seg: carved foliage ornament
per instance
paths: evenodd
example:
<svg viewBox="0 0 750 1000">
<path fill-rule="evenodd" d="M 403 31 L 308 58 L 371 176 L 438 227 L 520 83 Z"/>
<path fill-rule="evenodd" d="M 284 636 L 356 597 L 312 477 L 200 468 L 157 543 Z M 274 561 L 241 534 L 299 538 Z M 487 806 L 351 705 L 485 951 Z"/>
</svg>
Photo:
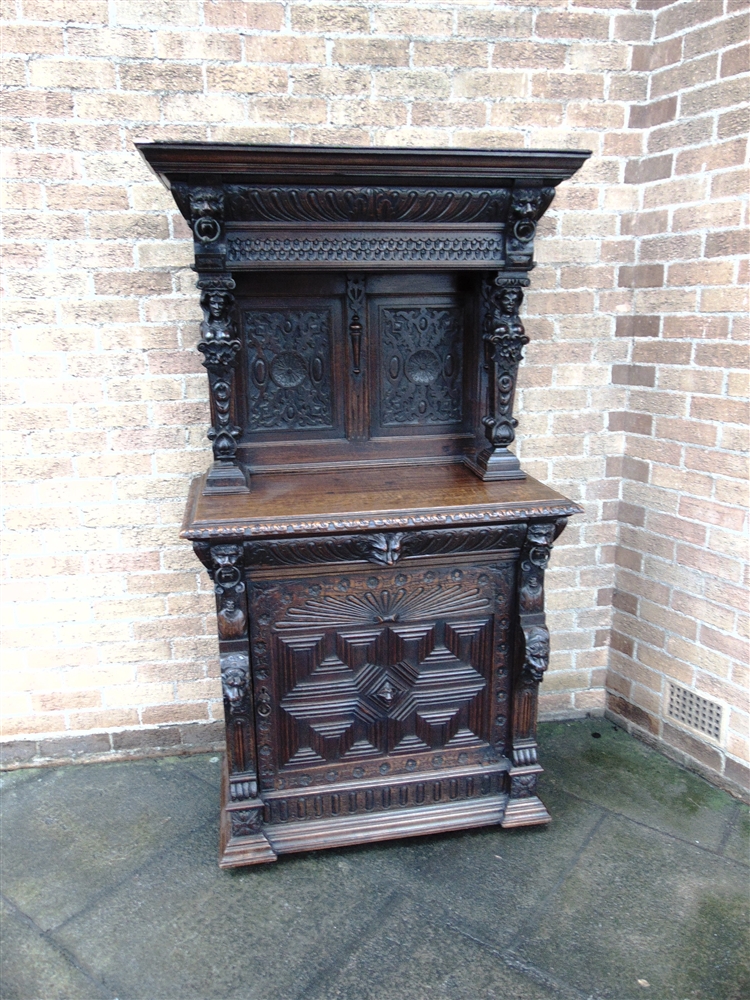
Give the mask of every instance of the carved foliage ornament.
<svg viewBox="0 0 750 1000">
<path fill-rule="evenodd" d="M 329 309 L 310 310 L 246 311 L 243 315 L 244 335 L 247 347 L 249 424 L 250 432 L 332 428 L 334 421 L 334 403 L 332 369 L 332 322 Z"/>
<path fill-rule="evenodd" d="M 384 426 L 456 424 L 462 420 L 462 312 L 459 308 L 431 307 L 417 308 L 380 308 L 379 313 L 381 348 L 381 419 Z"/>
</svg>

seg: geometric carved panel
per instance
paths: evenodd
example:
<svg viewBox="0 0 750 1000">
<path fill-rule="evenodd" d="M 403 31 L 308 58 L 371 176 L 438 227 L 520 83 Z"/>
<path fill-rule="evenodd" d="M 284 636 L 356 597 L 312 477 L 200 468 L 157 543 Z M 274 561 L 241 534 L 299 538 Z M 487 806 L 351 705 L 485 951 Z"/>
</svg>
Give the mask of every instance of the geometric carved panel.
<svg viewBox="0 0 750 1000">
<path fill-rule="evenodd" d="M 251 642 L 258 739 L 261 785 L 265 789 L 358 780 L 366 774 L 408 773 L 466 762 L 466 754 L 491 753 L 504 746 L 505 732 L 505 635 L 502 625 L 508 612 L 516 566 L 513 559 L 497 565 L 445 564 L 428 567 L 378 568 L 306 577 L 250 580 Z"/>
<path fill-rule="evenodd" d="M 381 308 L 379 314 L 381 362 L 381 425 L 388 426 L 457 424 L 462 421 L 462 367 L 463 311 L 458 307 Z"/>
<path fill-rule="evenodd" d="M 247 311 L 243 312 L 243 325 L 248 357 L 248 385 L 249 431 L 296 430 L 333 427 L 331 335 L 331 318 L 329 310 Z"/>
<path fill-rule="evenodd" d="M 488 630 L 488 619 L 451 625 L 439 623 L 353 631 L 328 630 L 311 635 L 279 636 L 278 654 L 285 675 L 293 684 L 279 702 L 283 713 L 295 721 L 287 733 L 292 739 L 282 764 L 313 764 L 383 754 L 473 745 L 483 742 L 471 727 L 470 706 L 488 683 L 470 660 L 487 645 L 482 641 Z"/>
</svg>

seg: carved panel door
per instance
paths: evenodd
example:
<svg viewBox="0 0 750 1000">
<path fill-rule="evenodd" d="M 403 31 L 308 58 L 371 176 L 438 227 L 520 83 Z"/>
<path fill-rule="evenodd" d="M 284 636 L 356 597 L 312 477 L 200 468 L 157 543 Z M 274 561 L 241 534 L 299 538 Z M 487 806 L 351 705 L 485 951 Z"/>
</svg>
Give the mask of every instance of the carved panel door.
<svg viewBox="0 0 750 1000">
<path fill-rule="evenodd" d="M 430 567 L 422 566 L 320 574 L 304 579 L 250 580 L 253 673 L 261 787 L 266 790 L 486 762 L 504 752 L 507 717 L 509 624 L 514 562 Z"/>
<path fill-rule="evenodd" d="M 344 435 L 343 417 L 344 399 L 341 348 L 341 301 L 334 298 L 287 298 L 280 299 L 268 297 L 265 301 L 241 308 L 242 337 L 246 353 L 245 378 L 246 384 L 247 432 L 256 438 L 290 433 L 318 438 Z"/>
</svg>

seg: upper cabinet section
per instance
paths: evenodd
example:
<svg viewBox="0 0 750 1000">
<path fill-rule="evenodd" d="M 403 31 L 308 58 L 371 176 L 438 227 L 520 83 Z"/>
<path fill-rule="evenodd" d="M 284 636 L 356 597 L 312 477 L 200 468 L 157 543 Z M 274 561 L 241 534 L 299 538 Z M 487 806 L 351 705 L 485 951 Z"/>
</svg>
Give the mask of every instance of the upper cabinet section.
<svg viewBox="0 0 750 1000">
<path fill-rule="evenodd" d="M 532 268 L 536 224 L 552 202 L 557 184 L 574 174 L 591 153 L 584 151 L 485 151 L 481 150 L 345 148 L 184 143 L 137 144 L 141 154 L 171 192 L 194 234 L 196 265 L 198 271 L 285 269 L 336 269 L 366 266 L 367 270 L 459 269 L 527 271 Z"/>
</svg>

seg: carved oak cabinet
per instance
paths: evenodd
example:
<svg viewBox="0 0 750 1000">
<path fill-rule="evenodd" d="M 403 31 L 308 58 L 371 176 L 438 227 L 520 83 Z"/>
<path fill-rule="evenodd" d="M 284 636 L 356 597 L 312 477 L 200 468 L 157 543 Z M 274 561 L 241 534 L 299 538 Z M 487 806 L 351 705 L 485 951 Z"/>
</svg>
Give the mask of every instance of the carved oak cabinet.
<svg viewBox="0 0 750 1000">
<path fill-rule="evenodd" d="M 227 744 L 221 817 L 220 864 L 227 867 L 272 861 L 283 853 L 494 824 L 509 827 L 546 823 L 550 817 L 537 795 L 536 694 L 550 655 L 543 603 L 543 575 L 553 541 L 577 506 L 524 474 L 512 450 L 514 385 L 526 337 L 518 312 L 533 264 L 535 228 L 560 183 L 582 166 L 587 152 L 372 149 L 158 143 L 138 147 L 170 191 L 194 235 L 195 267 L 204 317 L 199 347 L 209 379 L 214 462 L 191 489 L 182 536 L 192 541 L 215 586 Z"/>
</svg>

